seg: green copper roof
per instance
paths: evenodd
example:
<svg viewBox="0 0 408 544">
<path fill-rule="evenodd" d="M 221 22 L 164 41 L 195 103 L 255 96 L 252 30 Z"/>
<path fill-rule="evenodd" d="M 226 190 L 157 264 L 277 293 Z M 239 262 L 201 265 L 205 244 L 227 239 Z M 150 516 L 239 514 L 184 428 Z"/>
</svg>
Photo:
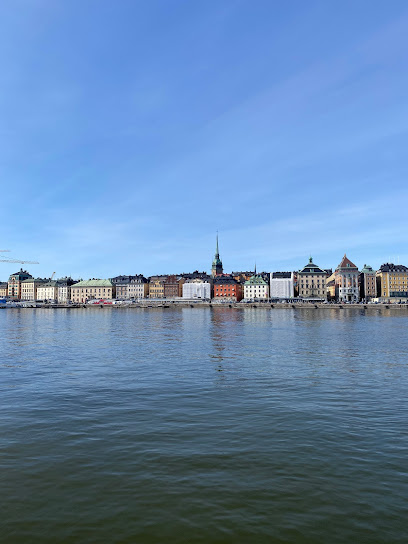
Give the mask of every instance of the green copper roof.
<svg viewBox="0 0 408 544">
<path fill-rule="evenodd" d="M 212 263 L 212 267 L 222 267 L 222 262 L 220 258 L 219 252 L 218 233 L 217 231 L 216 244 L 216 250 L 214 258 Z"/>
<path fill-rule="evenodd" d="M 243 284 L 246 285 L 267 285 L 267 284 L 264 279 L 260 276 L 258 275 L 254 275 L 248 280 Z"/>
<path fill-rule="evenodd" d="M 364 264 L 364 266 L 362 270 L 360 271 L 365 274 L 370 273 L 374 273 L 374 272 L 373 268 L 369 265 Z"/>
<path fill-rule="evenodd" d="M 73 287 L 77 288 L 78 287 L 112 287 L 113 285 L 110 280 L 102 279 L 93 279 L 89 280 L 81 281 L 72 286 Z"/>
</svg>

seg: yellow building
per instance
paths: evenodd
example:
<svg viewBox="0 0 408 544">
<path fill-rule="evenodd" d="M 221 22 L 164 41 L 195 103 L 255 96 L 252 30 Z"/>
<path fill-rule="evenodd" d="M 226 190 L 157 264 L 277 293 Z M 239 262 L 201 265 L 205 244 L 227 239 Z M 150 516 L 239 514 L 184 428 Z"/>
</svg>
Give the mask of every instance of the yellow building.
<svg viewBox="0 0 408 544">
<path fill-rule="evenodd" d="M 333 273 L 327 278 L 326 282 L 326 286 L 327 298 L 330 301 L 335 300 L 336 296 L 336 288 L 335 273 Z"/>
<path fill-rule="evenodd" d="M 0 283 L 0 298 L 3 298 L 7 297 L 8 293 L 8 283 L 6 282 L 2 283 Z"/>
<path fill-rule="evenodd" d="M 299 298 L 310 300 L 326 300 L 327 298 L 326 288 L 327 272 L 313 263 L 312 257 L 310 257 L 309 262 L 303 269 L 298 272 L 298 284 Z"/>
<path fill-rule="evenodd" d="M 389 301 L 408 298 L 408 267 L 401 265 L 395 265 L 391 263 L 387 263 L 382 265 L 376 274 L 377 280 L 377 294 L 383 298 L 391 300 Z"/>
<path fill-rule="evenodd" d="M 46 283 L 48 281 L 40 278 L 29 278 L 31 279 L 24 280 L 21 284 L 21 300 L 32 301 L 42 298 L 37 296 L 38 287 Z"/>
<path fill-rule="evenodd" d="M 149 283 L 149 298 L 164 298 L 164 278 L 151 278 L 151 279 Z"/>
<path fill-rule="evenodd" d="M 74 303 L 85 303 L 90 300 L 112 299 L 115 295 L 115 290 L 114 286 L 110 280 L 100 279 L 90 279 L 92 280 L 81 281 L 71 286 L 71 301 Z"/>
</svg>

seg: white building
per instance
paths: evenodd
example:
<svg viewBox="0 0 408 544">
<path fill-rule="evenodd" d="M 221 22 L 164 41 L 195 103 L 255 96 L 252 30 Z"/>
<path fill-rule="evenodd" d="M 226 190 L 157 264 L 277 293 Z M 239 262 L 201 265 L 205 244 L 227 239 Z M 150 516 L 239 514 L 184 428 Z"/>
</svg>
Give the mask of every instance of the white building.
<svg viewBox="0 0 408 544">
<path fill-rule="evenodd" d="M 58 298 L 58 286 L 56 281 L 50 281 L 45 283 L 38 286 L 37 291 L 37 300 L 52 302 L 57 302 Z"/>
<path fill-rule="evenodd" d="M 132 276 L 128 285 L 128 299 L 137 299 L 146 298 L 148 295 L 149 285 L 147 279 L 141 275 L 133 277 Z"/>
<path fill-rule="evenodd" d="M 194 279 L 188 280 L 183 284 L 182 289 L 182 294 L 183 298 L 194 299 L 211 299 L 211 284 L 208 282 L 198 278 Z"/>
<path fill-rule="evenodd" d="M 62 278 L 57 281 L 57 297 L 58 303 L 62 304 L 66 304 L 71 301 L 71 286 L 78 282 L 73 280 L 69 277 L 67 278 Z"/>
<path fill-rule="evenodd" d="M 269 287 L 266 281 L 262 277 L 258 275 L 254 275 L 248 280 L 244 284 L 244 299 L 255 300 L 261 300 L 269 298 Z"/>
<path fill-rule="evenodd" d="M 273 299 L 275 298 L 286 299 L 294 298 L 294 276 L 293 272 L 275 272 L 270 274 L 270 298 Z"/>
<path fill-rule="evenodd" d="M 359 272 L 357 266 L 349 260 L 345 254 L 341 262 L 336 269 L 335 272 L 336 298 L 341 302 L 359 302 L 359 286 L 358 282 L 359 278 Z"/>
</svg>

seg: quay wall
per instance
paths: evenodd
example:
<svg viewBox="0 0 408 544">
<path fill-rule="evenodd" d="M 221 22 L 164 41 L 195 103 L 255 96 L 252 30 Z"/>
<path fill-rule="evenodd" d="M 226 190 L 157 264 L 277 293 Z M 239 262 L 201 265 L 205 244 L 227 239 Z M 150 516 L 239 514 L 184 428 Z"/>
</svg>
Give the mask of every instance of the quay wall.
<svg viewBox="0 0 408 544">
<path fill-rule="evenodd" d="M 132 308 L 147 309 L 165 309 L 184 308 L 188 307 L 193 308 L 220 308 L 243 309 L 249 308 L 264 309 L 275 309 L 279 310 L 288 309 L 300 310 L 307 309 L 356 309 L 360 310 L 389 309 L 408 313 L 408 304 L 385 303 L 369 304 L 345 304 L 337 303 L 333 304 L 315 303 L 267 303 L 263 302 L 253 303 L 237 303 L 233 302 L 219 303 L 214 303 L 206 301 L 183 302 L 163 301 L 164 302 L 146 300 L 138 303 L 128 304 L 69 304 L 65 305 L 59 304 L 44 304 L 46 303 L 27 304 L 16 307 L 10 307 L 0 306 L 0 308 L 11 310 L 20 309 L 29 309 L 40 308 L 53 310 L 62 309 L 89 309 L 96 308 L 117 310 Z"/>
</svg>

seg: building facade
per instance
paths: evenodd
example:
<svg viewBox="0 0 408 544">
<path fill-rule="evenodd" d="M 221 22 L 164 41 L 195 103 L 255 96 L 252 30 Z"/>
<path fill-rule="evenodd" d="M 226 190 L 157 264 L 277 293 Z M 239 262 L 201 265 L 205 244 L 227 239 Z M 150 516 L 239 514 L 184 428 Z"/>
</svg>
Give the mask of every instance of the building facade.
<svg viewBox="0 0 408 544">
<path fill-rule="evenodd" d="M 21 300 L 21 288 L 22 282 L 28 279 L 31 279 L 32 277 L 27 271 L 23 271 L 21 268 L 20 271 L 14 274 L 10 275 L 8 283 L 8 297 L 12 300 Z"/>
<path fill-rule="evenodd" d="M 90 300 L 98 300 L 113 299 L 115 296 L 115 288 L 112 282 L 107 279 L 89 279 L 91 280 L 81 281 L 71 286 L 71 301 L 74 303 L 85 303 Z"/>
<path fill-rule="evenodd" d="M 142 274 L 132 277 L 128 286 L 128 295 L 130 299 L 135 300 L 145 298 L 149 295 L 149 285 L 147 280 Z"/>
<path fill-rule="evenodd" d="M 336 299 L 340 302 L 359 302 L 359 287 L 358 283 L 359 277 L 359 272 L 357 266 L 349 260 L 345 254 L 342 260 L 335 271 Z"/>
<path fill-rule="evenodd" d="M 112 283 L 115 285 L 116 291 L 116 298 L 120 300 L 132 300 L 137 299 L 146 298 L 149 292 L 148 281 L 144 276 L 140 274 L 141 275 L 119 276 L 111 279 Z"/>
<path fill-rule="evenodd" d="M 179 288 L 180 290 L 179 284 L 179 280 L 177 276 L 175 275 L 169 275 L 164 279 L 163 284 L 163 289 L 164 297 L 167 298 L 174 298 L 179 297 Z"/>
<path fill-rule="evenodd" d="M 164 298 L 164 278 L 162 277 L 152 277 L 151 279 L 150 277 L 149 288 L 149 298 Z"/>
<path fill-rule="evenodd" d="M 313 263 L 312 257 L 309 258 L 309 263 L 298 272 L 297 278 L 299 298 L 310 300 L 327 300 L 326 284 L 327 276 L 327 272 Z"/>
<path fill-rule="evenodd" d="M 270 274 L 270 298 L 287 299 L 294 298 L 294 277 L 293 272 L 274 272 Z"/>
<path fill-rule="evenodd" d="M 207 281 L 197 278 L 195 279 L 187 280 L 182 287 L 182 294 L 183 298 L 192 299 L 211 299 L 211 284 Z"/>
<path fill-rule="evenodd" d="M 6 282 L 0 282 L 0 298 L 6 298 L 8 295 L 8 283 Z"/>
<path fill-rule="evenodd" d="M 71 292 L 72 286 L 79 282 L 74 280 L 70 277 L 65 277 L 57 280 L 57 297 L 58 303 L 62 304 L 66 304 L 70 302 L 72 297 L 71 296 Z"/>
<path fill-rule="evenodd" d="M 259 275 L 254 275 L 248 280 L 244 284 L 244 298 L 247 300 L 262 300 L 269 299 L 269 287 L 267 282 Z"/>
<path fill-rule="evenodd" d="M 24 280 L 21 284 L 21 300 L 34 301 L 40 299 L 38 296 L 38 287 L 46 283 L 47 281 L 46 279 L 36 278 L 29 278 L 31 279 Z"/>
<path fill-rule="evenodd" d="M 37 286 L 37 299 L 46 302 L 58 302 L 58 288 L 57 281 L 47 281 Z"/>
<path fill-rule="evenodd" d="M 213 295 L 214 300 L 222 301 L 220 300 L 235 302 L 242 300 L 243 296 L 243 291 L 242 284 L 239 283 L 231 276 L 224 275 L 226 276 L 214 276 L 213 288 L 214 292 Z"/>
<path fill-rule="evenodd" d="M 408 298 L 408 267 L 401 265 L 395 265 L 391 263 L 384 263 L 376 273 L 377 280 L 378 294 L 382 298 L 390 301 L 390 302 Z"/>
<path fill-rule="evenodd" d="M 218 237 L 218 233 L 217 232 L 216 243 L 216 250 L 214 258 L 212 264 L 212 268 L 211 273 L 212 277 L 215 277 L 223 274 L 223 266 L 222 262 L 220 258 L 219 251 Z"/>
<path fill-rule="evenodd" d="M 359 281 L 360 299 L 367 301 L 377 297 L 377 284 L 376 273 L 371 266 L 364 264 L 364 266 L 360 273 L 359 277 Z"/>
</svg>

